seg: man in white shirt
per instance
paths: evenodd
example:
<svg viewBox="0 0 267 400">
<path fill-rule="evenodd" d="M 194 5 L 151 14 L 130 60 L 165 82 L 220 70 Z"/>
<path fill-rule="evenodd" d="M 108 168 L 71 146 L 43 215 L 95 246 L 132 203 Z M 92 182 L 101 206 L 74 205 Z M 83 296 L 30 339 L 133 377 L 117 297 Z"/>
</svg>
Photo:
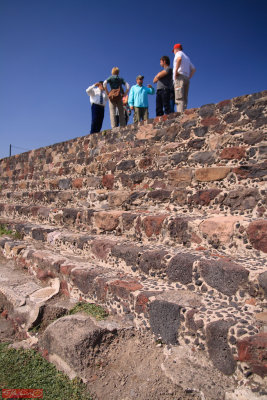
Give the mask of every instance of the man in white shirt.
<svg viewBox="0 0 267 400">
<path fill-rule="evenodd" d="M 90 98 L 92 114 L 91 129 L 90 134 L 98 132 L 102 131 L 101 130 L 104 117 L 104 111 L 106 103 L 108 99 L 108 97 L 103 86 L 103 81 L 99 81 L 86 89 L 86 92 Z"/>
<path fill-rule="evenodd" d="M 177 106 L 177 112 L 182 113 L 187 107 L 189 86 L 190 80 L 194 74 L 196 70 L 194 66 L 191 62 L 188 56 L 183 52 L 183 48 L 181 44 L 175 44 L 172 51 L 175 55 L 173 63 L 173 78 L 175 94 L 175 102 Z"/>
</svg>

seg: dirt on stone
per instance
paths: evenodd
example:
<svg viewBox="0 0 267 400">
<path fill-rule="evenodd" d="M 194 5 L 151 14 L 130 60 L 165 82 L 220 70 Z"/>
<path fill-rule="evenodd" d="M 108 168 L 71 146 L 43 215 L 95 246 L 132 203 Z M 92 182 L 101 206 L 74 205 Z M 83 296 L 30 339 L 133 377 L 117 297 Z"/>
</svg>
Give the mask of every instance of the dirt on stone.
<svg viewBox="0 0 267 400">
<path fill-rule="evenodd" d="M 180 387 L 172 383 L 164 374 L 161 368 L 161 364 L 164 360 L 163 349 L 163 345 L 157 343 L 150 333 L 141 333 L 137 331 L 131 331 L 121 335 L 105 348 L 100 348 L 99 353 L 95 354 L 94 365 L 87 370 L 88 384 L 88 388 L 93 395 L 95 400 L 175 400 L 201 400 L 200 395 L 188 391 L 187 393 Z"/>
</svg>

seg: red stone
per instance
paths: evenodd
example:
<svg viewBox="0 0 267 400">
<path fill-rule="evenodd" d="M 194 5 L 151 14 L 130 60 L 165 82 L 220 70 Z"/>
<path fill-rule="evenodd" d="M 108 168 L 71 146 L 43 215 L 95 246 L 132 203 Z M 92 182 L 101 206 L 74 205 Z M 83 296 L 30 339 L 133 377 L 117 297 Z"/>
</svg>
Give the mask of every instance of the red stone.
<svg viewBox="0 0 267 400">
<path fill-rule="evenodd" d="M 109 174 L 102 176 L 102 185 L 108 189 L 112 189 L 114 185 L 114 175 L 110 174 Z"/>
<path fill-rule="evenodd" d="M 216 105 L 220 108 L 222 108 L 227 105 L 231 103 L 231 100 L 224 100 L 220 102 Z"/>
<path fill-rule="evenodd" d="M 146 169 L 152 165 L 152 159 L 148 157 L 146 158 L 144 158 L 140 160 L 139 164 L 139 168 L 144 169 Z"/>
<path fill-rule="evenodd" d="M 144 229 L 147 236 L 147 237 L 151 237 L 153 235 L 158 235 L 160 234 L 163 222 L 165 220 L 166 216 L 150 216 L 144 218 L 143 223 Z"/>
<path fill-rule="evenodd" d="M 267 376 L 267 333 L 261 333 L 251 337 L 247 337 L 237 342 L 238 354 L 238 359 L 239 361 L 248 363 L 251 367 L 254 373 L 258 374 L 262 377 Z"/>
<path fill-rule="evenodd" d="M 109 240 L 108 240 L 102 239 L 104 240 L 94 240 L 91 245 L 92 253 L 100 259 L 104 259 L 105 260 L 110 252 L 111 249 L 116 243 Z"/>
<path fill-rule="evenodd" d="M 73 187 L 78 189 L 82 188 L 83 184 L 83 179 L 81 178 L 77 178 L 73 180 L 72 185 Z"/>
<path fill-rule="evenodd" d="M 64 264 L 60 266 L 60 273 L 64 275 L 70 275 L 70 274 L 72 270 L 72 269 L 76 267 L 76 265 L 70 264 Z"/>
<path fill-rule="evenodd" d="M 248 225 L 247 233 L 250 241 L 252 245 L 255 249 L 260 250 L 266 253 L 267 253 L 267 221 L 265 220 L 257 220 L 252 222 L 251 222 L 249 226 Z"/>
<path fill-rule="evenodd" d="M 55 274 L 50 270 L 37 269 L 37 273 L 36 274 L 37 278 L 41 280 L 45 280 L 51 278 L 55 278 Z"/>
<path fill-rule="evenodd" d="M 138 295 L 136 301 L 135 310 L 138 314 L 142 313 L 146 313 L 145 312 L 147 308 L 147 304 L 149 300 L 148 297 L 141 293 L 141 294 Z"/>
<path fill-rule="evenodd" d="M 7 319 L 8 315 L 8 311 L 6 310 L 4 310 L 0 315 L 2 317 L 6 319 Z"/>
<path fill-rule="evenodd" d="M 246 147 L 230 147 L 228 148 L 224 148 L 220 156 L 222 159 L 226 159 L 230 160 L 233 159 L 237 159 L 239 160 L 246 156 Z"/>
<path fill-rule="evenodd" d="M 138 281 L 132 280 L 127 280 L 129 281 L 123 280 L 116 280 L 116 281 L 109 283 L 109 288 L 111 292 L 119 297 L 126 299 L 129 298 L 130 293 L 139 290 L 143 288 L 143 287 Z"/>
<path fill-rule="evenodd" d="M 60 293 L 65 296 L 68 297 L 70 297 L 70 294 L 68 289 L 68 285 L 67 281 L 63 280 L 60 283 Z"/>
<path fill-rule="evenodd" d="M 201 124 L 204 126 L 208 126 L 215 125 L 219 124 L 220 120 L 215 117 L 207 117 L 209 118 L 202 119 Z"/>
</svg>

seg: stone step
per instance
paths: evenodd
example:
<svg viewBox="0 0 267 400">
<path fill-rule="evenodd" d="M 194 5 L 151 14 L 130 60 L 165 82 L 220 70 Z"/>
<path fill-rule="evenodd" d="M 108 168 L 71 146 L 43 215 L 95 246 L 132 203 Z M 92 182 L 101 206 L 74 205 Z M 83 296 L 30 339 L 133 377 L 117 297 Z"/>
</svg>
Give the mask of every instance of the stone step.
<svg viewBox="0 0 267 400">
<path fill-rule="evenodd" d="M 246 185 L 239 185 L 236 190 L 236 184 L 232 184 L 227 187 L 225 185 L 204 187 L 200 189 L 196 187 L 189 189 L 187 188 L 167 187 L 164 183 L 160 189 L 160 185 L 143 189 L 136 188 L 132 190 L 127 189 L 123 190 L 118 189 L 114 190 L 102 189 L 80 190 L 67 190 L 19 191 L 14 191 L 10 192 L 2 190 L 0 193 L 0 207 L 4 207 L 5 203 L 16 203 L 23 206 L 32 206 L 32 201 L 37 206 L 79 208 L 89 208 L 99 210 L 111 210 L 115 208 L 120 210 L 151 209 L 157 209 L 164 207 L 171 211 L 189 212 L 196 211 L 204 213 L 211 212 L 215 210 L 232 214 L 251 215 L 261 217 L 267 216 L 266 197 L 267 188 L 261 187 L 246 187 Z"/>
<path fill-rule="evenodd" d="M 189 249 L 179 245 L 173 246 L 151 243 L 146 245 L 136 242 L 129 241 L 117 236 L 90 235 L 81 233 L 75 233 L 69 230 L 60 229 L 47 225 L 38 225 L 13 221 L 7 226 L 19 230 L 24 236 L 23 248 L 34 239 L 36 247 L 45 246 L 50 250 L 59 252 L 63 257 L 81 257 L 91 263 L 95 263 L 104 268 L 109 268 L 123 274 L 129 274 L 137 277 L 141 276 L 156 279 L 161 279 L 178 288 L 205 293 L 210 291 L 230 297 L 239 296 L 263 296 L 267 289 L 267 274 L 265 268 L 266 257 L 230 256 L 224 252 L 210 251 L 202 247 L 194 249 Z M 13 253 L 12 239 L 2 238 L 0 244 L 6 254 Z M 42 279 L 42 271 L 40 272 L 39 278 Z M 16 249 L 19 253 L 21 245 Z M 53 276 L 58 276 L 50 271 Z M 48 277 L 44 273 L 44 278 Z"/>
<path fill-rule="evenodd" d="M 222 162 L 206 164 L 204 163 L 191 165 L 186 156 L 184 156 L 184 161 L 181 163 L 166 159 L 160 163 L 160 157 L 156 156 L 157 164 L 154 163 L 151 168 L 141 169 L 134 168 L 130 165 L 132 160 L 124 160 L 121 170 L 104 168 L 99 171 L 94 171 L 92 176 L 88 170 L 82 174 L 72 171 L 61 176 L 52 171 L 51 177 L 42 176 L 42 171 L 34 180 L 26 176 L 13 180 L 1 178 L 1 192 L 6 191 L 11 196 L 13 192 L 21 191 L 25 193 L 27 191 L 41 192 L 46 191 L 52 195 L 55 191 L 71 191 L 103 189 L 114 190 L 160 189 L 173 190 L 180 187 L 186 187 L 201 190 L 210 188 L 210 186 L 217 186 L 221 189 L 234 189 L 237 183 L 254 186 L 255 184 L 262 185 L 267 174 L 267 161 L 256 158 L 252 160 L 241 162 L 224 163 Z M 172 156 L 176 159 L 182 158 L 182 152 Z M 128 162 L 129 168 L 125 167 Z"/>
<path fill-rule="evenodd" d="M 16 220 L 18 225 L 16 229 L 20 231 L 19 223 L 27 221 L 32 223 L 52 225 L 51 229 L 62 228 L 66 227 L 74 231 L 83 231 L 89 234 L 112 234 L 146 244 L 153 242 L 171 245 L 181 245 L 194 248 L 201 247 L 220 250 L 232 254 L 242 254 L 260 256 L 261 252 L 267 253 L 267 244 L 266 240 L 267 224 L 266 220 L 245 215 L 228 215 L 215 213 L 211 214 L 202 214 L 198 211 L 187 213 L 181 213 L 169 210 L 156 209 L 128 211 L 119 210 L 111 211 L 101 211 L 85 208 L 56 208 L 31 205 L 27 206 L 16 204 L 2 204 L 0 206 L 0 216 L 2 223 L 12 223 Z"/>
<path fill-rule="evenodd" d="M 241 357 L 240 347 L 250 338 L 254 338 L 264 334 L 262 320 L 256 315 L 262 315 L 264 302 L 262 294 L 252 298 L 239 292 L 230 297 L 215 290 L 202 292 L 195 287 L 189 290 L 173 283 L 168 283 L 162 279 L 135 275 L 118 271 L 114 268 L 106 268 L 96 263 L 88 262 L 86 258 L 69 257 L 52 251 L 44 247 L 38 249 L 24 241 L 15 241 L 9 238 L 2 238 L 1 243 L 1 251 L 5 257 L 14 259 L 17 265 L 37 277 L 48 286 L 48 281 L 60 280 L 60 293 L 72 299 L 93 302 L 103 305 L 111 314 L 125 316 L 134 324 L 135 328 L 142 330 L 150 329 L 163 343 L 175 345 L 186 345 L 208 355 L 216 368 L 224 374 L 231 375 L 236 371 L 237 360 Z M 210 268 L 208 275 L 212 273 Z"/>
</svg>

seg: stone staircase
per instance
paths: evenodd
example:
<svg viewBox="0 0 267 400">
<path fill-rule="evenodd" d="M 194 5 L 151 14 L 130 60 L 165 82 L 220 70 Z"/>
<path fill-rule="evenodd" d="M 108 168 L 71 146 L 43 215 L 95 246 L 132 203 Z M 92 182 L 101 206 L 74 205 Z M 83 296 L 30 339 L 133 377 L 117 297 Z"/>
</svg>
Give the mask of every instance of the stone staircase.
<svg viewBox="0 0 267 400">
<path fill-rule="evenodd" d="M 20 239 L 13 239 L 7 236 L 0 238 L 0 248 L 5 258 L 13 258 L 16 264 L 47 285 L 56 279 L 60 282 L 60 293 L 68 298 L 95 302 L 104 306 L 113 315 L 119 314 L 141 330 L 150 330 L 164 343 L 175 348 L 194 350 L 201 357 L 205 356 L 221 374 L 235 379 L 237 387 L 244 385 L 260 391 L 266 382 L 267 315 L 265 310 L 267 293 L 266 255 L 267 251 L 267 187 L 266 183 L 267 163 L 266 115 L 267 91 L 184 111 L 182 115 L 173 114 L 123 128 L 83 137 L 0 160 L 0 223 L 19 233 Z"/>
</svg>

